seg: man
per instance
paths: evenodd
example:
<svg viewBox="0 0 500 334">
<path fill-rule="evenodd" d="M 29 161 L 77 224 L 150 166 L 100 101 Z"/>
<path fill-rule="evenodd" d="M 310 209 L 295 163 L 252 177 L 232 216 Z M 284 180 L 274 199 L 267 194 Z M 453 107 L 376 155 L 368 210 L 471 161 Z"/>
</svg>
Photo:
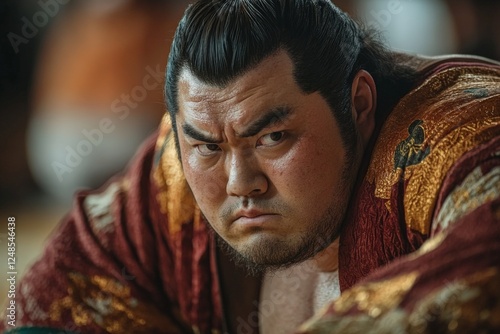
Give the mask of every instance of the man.
<svg viewBox="0 0 500 334">
<path fill-rule="evenodd" d="M 500 67 L 487 59 L 464 57 L 425 59 L 390 52 L 329 2 L 318 0 L 211 0 L 195 2 L 186 12 L 176 32 L 167 68 L 166 89 L 168 113 L 156 137 L 147 142 L 125 175 L 117 177 L 98 191 L 77 194 L 75 208 L 55 233 L 43 257 L 24 278 L 19 288 L 17 325 L 49 333 L 51 328 L 77 332 L 144 333 L 286 333 L 296 331 L 303 333 L 417 333 L 491 331 L 499 328 L 500 194 Z"/>
</svg>

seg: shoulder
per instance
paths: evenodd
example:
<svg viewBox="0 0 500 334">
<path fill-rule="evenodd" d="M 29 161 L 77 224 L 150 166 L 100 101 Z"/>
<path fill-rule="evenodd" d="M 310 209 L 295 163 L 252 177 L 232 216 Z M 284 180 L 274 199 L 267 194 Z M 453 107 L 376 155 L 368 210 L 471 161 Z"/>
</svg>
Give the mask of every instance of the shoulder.
<svg viewBox="0 0 500 334">
<path fill-rule="evenodd" d="M 373 151 L 367 174 L 367 180 L 375 184 L 376 192 L 379 197 L 390 199 L 393 185 L 400 181 L 404 182 L 404 210 L 407 226 L 424 234 L 428 234 L 436 201 L 441 191 L 443 180 L 452 166 L 468 152 L 494 139 L 500 132 L 500 68 L 490 63 L 480 62 L 474 57 L 469 57 L 466 63 L 455 62 L 463 59 L 447 57 L 440 60 L 431 67 L 425 67 L 430 72 L 418 86 L 402 98 L 388 117 L 380 132 Z"/>
<path fill-rule="evenodd" d="M 457 212 L 456 219 L 460 217 L 456 208 L 461 202 L 451 202 L 450 194 L 478 167 L 488 163 L 489 156 L 483 156 L 482 149 L 485 145 L 490 145 L 490 156 L 498 150 L 498 138 L 500 134 L 500 69 L 496 66 L 472 63 L 463 64 L 442 63 L 440 68 L 427 68 L 432 71 L 410 92 L 401 99 L 389 115 L 375 138 L 371 154 L 367 159 L 366 171 L 351 202 L 352 209 L 342 231 L 340 252 L 341 280 L 343 289 L 351 286 L 374 270 L 402 256 L 414 252 L 442 226 L 449 226 L 450 212 Z M 471 175 L 469 180 L 478 180 L 476 188 L 482 184 L 482 175 L 488 176 L 490 171 L 485 167 Z M 452 174 L 454 170 L 459 170 L 466 174 Z M 472 156 L 471 160 L 464 160 L 466 156 Z"/>
<path fill-rule="evenodd" d="M 453 64 L 445 62 L 431 68 L 420 84 L 400 101 L 385 123 L 375 144 L 366 176 L 355 201 L 357 210 L 341 237 L 341 267 L 347 289 L 340 298 L 302 328 L 301 333 L 323 333 L 348 328 L 368 333 L 384 331 L 396 328 L 402 332 L 431 331 L 466 333 L 482 329 L 490 332 L 498 331 L 498 323 L 495 319 L 500 292 L 497 286 L 500 275 L 500 224 L 500 71 L 496 65 L 480 63 Z M 482 316 L 463 318 L 464 313 Z"/>
<path fill-rule="evenodd" d="M 16 306 L 18 314 L 17 325 L 25 331 L 34 332 L 46 327 L 98 333 L 112 327 L 121 332 L 131 331 L 154 333 L 170 328 L 172 333 L 187 331 L 183 319 L 191 306 L 192 277 L 186 267 L 192 269 L 194 262 L 192 249 L 196 246 L 200 252 L 210 253 L 210 241 L 207 230 L 199 229 L 197 235 L 193 237 L 193 220 L 182 221 L 179 235 L 169 222 L 169 213 L 172 206 L 166 205 L 167 211 L 162 211 L 160 205 L 162 192 L 176 187 L 180 180 L 157 183 L 154 175 L 161 166 L 155 159 L 157 155 L 157 143 L 162 140 L 161 135 L 155 134 L 143 145 L 124 173 L 113 178 L 105 185 L 97 190 L 81 192 L 75 197 L 73 208 L 52 235 L 42 256 L 21 280 L 16 298 Z M 213 275 L 206 260 L 198 276 L 205 278 Z M 192 240 L 190 246 L 185 240 Z"/>
</svg>

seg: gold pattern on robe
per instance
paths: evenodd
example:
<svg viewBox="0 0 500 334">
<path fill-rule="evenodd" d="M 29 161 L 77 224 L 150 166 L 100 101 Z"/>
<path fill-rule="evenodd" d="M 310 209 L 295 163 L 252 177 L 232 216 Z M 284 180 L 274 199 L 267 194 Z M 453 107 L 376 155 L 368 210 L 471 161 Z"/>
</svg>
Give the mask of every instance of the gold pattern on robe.
<svg viewBox="0 0 500 334">
<path fill-rule="evenodd" d="M 500 273 L 497 268 L 490 268 L 471 275 L 458 281 L 452 282 L 431 293 L 420 301 L 408 316 L 408 325 L 410 333 L 469 333 L 478 332 L 491 333 L 493 328 L 498 329 L 500 325 L 500 305 L 497 300 L 500 296 L 500 286 L 498 282 L 500 278 Z"/>
<path fill-rule="evenodd" d="M 478 67 L 470 67 L 445 70 L 427 79 L 424 83 L 401 100 L 385 122 L 373 152 L 369 168 L 366 175 L 366 180 L 375 185 L 375 196 L 386 200 L 390 199 L 392 188 L 400 179 L 408 182 L 404 198 L 404 207 L 407 226 L 411 229 L 428 235 L 436 199 L 443 180 L 450 167 L 465 153 L 479 144 L 486 142 L 500 134 L 500 107 L 498 103 L 500 76 L 497 70 Z M 423 121 L 422 126 L 425 131 L 425 141 L 412 149 L 420 151 L 430 147 L 430 153 L 419 164 L 407 166 L 403 169 L 394 167 L 394 155 L 398 145 L 408 137 L 408 126 L 417 119 Z M 472 94 L 464 93 L 465 90 L 469 91 L 480 90 L 484 97 L 480 99 Z"/>
<path fill-rule="evenodd" d="M 446 198 L 436 219 L 435 225 L 432 229 L 445 229 L 459 219 L 484 204 L 500 197 L 500 167 L 495 167 L 484 176 L 479 166 L 465 178 L 463 182 L 452 191 Z"/>
<path fill-rule="evenodd" d="M 413 286 L 419 275 L 415 271 L 407 274 L 392 278 L 383 281 L 364 284 L 353 288 L 345 292 L 332 304 L 335 315 L 329 315 L 329 305 L 305 323 L 299 329 L 299 333 L 312 333 L 317 334 L 330 333 L 334 330 L 340 333 L 348 332 L 357 333 L 366 333 L 374 329 L 374 322 L 377 318 L 377 324 L 389 324 L 392 330 L 405 315 L 403 311 L 397 308 L 406 294 Z M 363 313 L 352 316 L 344 314 L 350 311 L 354 306 Z"/>
<path fill-rule="evenodd" d="M 88 217 L 90 225 L 94 234 L 99 237 L 102 244 L 105 248 L 109 247 L 112 240 L 105 236 L 109 233 L 111 235 L 115 228 L 115 219 L 112 208 L 115 200 L 120 196 L 126 196 L 130 188 L 130 181 L 126 176 L 111 183 L 102 191 L 86 196 L 83 201 L 83 206 Z"/>
<path fill-rule="evenodd" d="M 406 256 L 408 260 L 413 260 L 416 258 L 429 253 L 433 251 L 439 246 L 441 245 L 446 238 L 447 234 L 446 232 L 441 232 L 437 234 L 426 240 L 418 250 Z"/>
<path fill-rule="evenodd" d="M 339 299 L 334 304 L 334 310 L 340 313 L 344 313 L 355 307 L 373 317 L 377 317 L 398 305 L 407 292 L 412 288 L 418 276 L 418 272 L 413 272 L 382 281 L 369 283 L 357 286 L 343 293 Z"/>
<path fill-rule="evenodd" d="M 455 282 L 451 282 L 434 291 L 430 291 L 412 310 L 394 307 L 376 317 L 371 316 L 365 313 L 349 315 L 330 313 L 327 308 L 321 317 L 317 316 L 302 325 L 298 333 L 309 334 L 354 333 L 364 334 L 371 333 L 397 333 L 420 334 L 449 333 L 459 334 L 480 333 L 497 333 L 500 326 L 500 304 L 498 300 L 500 296 L 500 273 L 497 268 L 490 268 Z"/>
<path fill-rule="evenodd" d="M 419 166 L 411 166 L 407 168 L 410 175 L 410 180 L 406 189 L 404 200 L 406 218 L 408 226 L 424 234 L 428 234 L 436 200 L 438 196 L 441 184 L 448 171 L 457 160 L 461 156 L 471 149 L 482 143 L 486 142 L 493 138 L 500 128 L 494 129 L 493 124 L 500 124 L 500 116 L 495 118 L 479 121 L 451 132 L 438 143 L 432 143 L 434 150 Z"/>
<path fill-rule="evenodd" d="M 157 150 L 162 152 L 159 163 L 154 172 L 153 176 L 156 183 L 160 190 L 156 200 L 160 203 L 161 212 L 168 216 L 168 221 L 169 231 L 173 234 L 180 232 L 182 228 L 182 225 L 195 220 L 195 227 L 198 227 L 200 223 L 200 214 L 191 191 L 185 179 L 181 164 L 178 158 L 173 131 L 171 131 L 171 125 L 169 116 L 165 114 L 160 127 L 160 135 L 157 142 Z"/>
<path fill-rule="evenodd" d="M 74 323 L 78 326 L 86 326 L 95 324 L 111 333 L 140 332 L 146 332 L 153 330 L 173 328 L 172 330 L 178 328 L 153 305 L 147 305 L 139 302 L 131 296 L 130 288 L 109 277 L 94 276 L 88 277 L 78 273 L 68 273 L 69 282 L 68 295 L 61 299 L 53 302 L 50 307 L 50 317 L 52 321 L 61 321 L 64 313 L 69 312 Z"/>
</svg>

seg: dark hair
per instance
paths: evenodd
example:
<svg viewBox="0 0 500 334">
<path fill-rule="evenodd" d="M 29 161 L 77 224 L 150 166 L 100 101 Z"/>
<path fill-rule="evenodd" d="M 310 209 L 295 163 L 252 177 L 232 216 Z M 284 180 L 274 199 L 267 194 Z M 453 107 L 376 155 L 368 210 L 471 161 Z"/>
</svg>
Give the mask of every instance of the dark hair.
<svg viewBox="0 0 500 334">
<path fill-rule="evenodd" d="M 175 132 L 175 116 L 178 111 L 177 93 L 179 76 L 183 68 L 187 68 L 201 81 L 216 86 L 223 87 L 239 76 L 250 70 L 268 56 L 281 49 L 286 51 L 294 63 L 294 75 L 299 86 L 306 93 L 318 92 L 325 98 L 338 122 L 344 143 L 350 149 L 356 144 L 356 136 L 350 106 L 351 84 L 355 74 L 361 69 L 366 69 L 374 78 L 379 92 L 388 90 L 392 93 L 409 88 L 411 74 L 409 69 L 397 67 L 391 53 L 366 30 L 361 27 L 347 15 L 327 0 L 200 0 L 187 9 L 176 31 L 168 61 L 165 92 L 168 108 Z"/>
</svg>

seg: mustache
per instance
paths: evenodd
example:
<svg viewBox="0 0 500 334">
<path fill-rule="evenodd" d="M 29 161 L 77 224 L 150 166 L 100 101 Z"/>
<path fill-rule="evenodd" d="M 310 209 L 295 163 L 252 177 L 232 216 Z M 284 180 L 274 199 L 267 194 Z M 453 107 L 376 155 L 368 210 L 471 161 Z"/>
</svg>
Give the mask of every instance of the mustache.
<svg viewBox="0 0 500 334">
<path fill-rule="evenodd" d="M 279 214 L 285 217 L 290 210 L 292 208 L 284 202 L 278 199 L 268 200 L 270 199 L 254 199 L 245 199 L 236 201 L 226 205 L 222 209 L 219 218 L 223 221 L 231 221 L 236 219 L 236 215 L 238 211 L 243 210 L 247 210 L 251 209 L 256 210 L 267 213 Z"/>
</svg>

